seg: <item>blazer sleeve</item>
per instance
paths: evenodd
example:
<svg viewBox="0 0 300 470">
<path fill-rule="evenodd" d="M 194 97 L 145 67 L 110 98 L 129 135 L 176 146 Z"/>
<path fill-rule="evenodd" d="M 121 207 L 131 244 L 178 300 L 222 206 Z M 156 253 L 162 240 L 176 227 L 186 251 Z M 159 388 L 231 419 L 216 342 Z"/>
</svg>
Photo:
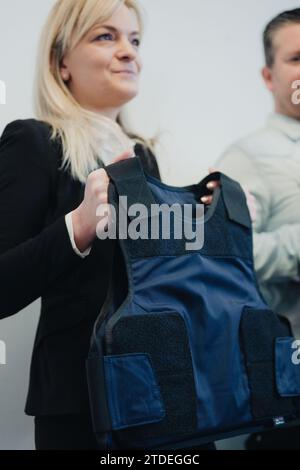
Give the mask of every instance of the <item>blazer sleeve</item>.
<svg viewBox="0 0 300 470">
<path fill-rule="evenodd" d="M 41 129 L 28 120 L 16 120 L 7 125 L 0 140 L 0 319 L 15 314 L 41 296 L 51 284 L 74 269 L 82 260 L 73 250 L 63 215 L 52 224 L 44 228 L 45 219 L 50 203 L 52 184 L 49 157 L 49 141 L 41 138 Z"/>
</svg>

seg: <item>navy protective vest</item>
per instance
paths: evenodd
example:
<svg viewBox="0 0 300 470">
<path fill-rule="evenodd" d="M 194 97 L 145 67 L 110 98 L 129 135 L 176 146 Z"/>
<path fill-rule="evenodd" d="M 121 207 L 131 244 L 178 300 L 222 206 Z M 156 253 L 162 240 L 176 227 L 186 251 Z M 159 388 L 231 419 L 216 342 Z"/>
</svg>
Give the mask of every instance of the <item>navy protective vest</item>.
<svg viewBox="0 0 300 470">
<path fill-rule="evenodd" d="M 299 415 L 300 367 L 295 360 L 295 345 L 288 323 L 269 309 L 258 290 L 253 265 L 251 222 L 244 193 L 238 183 L 220 173 L 211 174 L 198 184 L 186 187 L 171 187 L 144 173 L 138 157 L 105 167 L 110 178 L 109 199 L 119 217 L 119 196 L 127 196 L 129 205 L 142 202 L 150 212 L 151 204 L 193 204 L 193 208 L 207 192 L 206 184 L 212 180 L 220 180 L 221 185 L 214 193 L 213 202 L 206 210 L 201 222 L 204 226 L 204 246 L 196 251 L 186 250 L 186 238 L 176 239 L 171 229 L 171 239 L 117 239 L 110 286 L 106 301 L 95 324 L 87 364 L 87 374 L 94 431 L 107 449 L 179 449 L 247 432 L 260 431 L 292 421 Z M 193 217 L 186 222 L 194 228 L 199 219 Z"/>
</svg>

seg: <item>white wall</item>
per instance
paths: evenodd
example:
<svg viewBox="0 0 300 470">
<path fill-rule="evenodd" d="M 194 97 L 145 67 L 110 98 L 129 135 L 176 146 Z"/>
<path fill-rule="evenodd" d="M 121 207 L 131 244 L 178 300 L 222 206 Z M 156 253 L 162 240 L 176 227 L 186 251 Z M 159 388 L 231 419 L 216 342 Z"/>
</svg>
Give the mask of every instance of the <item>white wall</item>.
<svg viewBox="0 0 300 470">
<path fill-rule="evenodd" d="M 146 19 L 147 25 L 143 53 L 144 69 L 140 96 L 127 107 L 133 127 L 141 133 L 150 136 L 161 130 L 162 134 L 158 155 L 164 180 L 171 184 L 184 185 L 199 181 L 225 148 L 232 141 L 262 124 L 266 115 L 272 110 L 272 102 L 260 78 L 262 63 L 261 31 L 266 22 L 273 16 L 283 10 L 298 7 L 297 2 L 290 0 L 268 0 L 253 2 L 249 0 L 140 0 L 147 13 Z M 0 132 L 12 119 L 33 117 L 32 104 L 32 85 L 36 50 L 40 29 L 53 0 L 0 0 L 0 79 L 6 83 L 6 105 L 0 104 Z M 0 339 L 7 343 L 7 365 L 0 365 L 0 449 L 33 449 L 33 427 L 32 418 L 25 416 L 23 412 L 28 383 L 29 366 L 33 340 L 38 317 L 39 301 L 13 317 L 0 322 Z M 235 440 L 221 445 L 237 449 L 242 444 Z"/>
</svg>

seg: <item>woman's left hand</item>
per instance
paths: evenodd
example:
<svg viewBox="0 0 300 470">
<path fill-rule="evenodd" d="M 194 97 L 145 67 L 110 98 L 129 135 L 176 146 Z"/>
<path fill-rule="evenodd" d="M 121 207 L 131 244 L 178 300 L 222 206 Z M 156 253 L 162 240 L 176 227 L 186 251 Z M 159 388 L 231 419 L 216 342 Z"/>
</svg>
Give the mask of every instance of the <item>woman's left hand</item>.
<svg viewBox="0 0 300 470">
<path fill-rule="evenodd" d="M 254 221 L 255 223 L 257 212 L 256 204 L 256 200 L 255 198 L 250 192 L 247 187 L 241 185 L 246 197 L 246 200 L 250 215 L 253 224 Z M 214 194 L 207 194 L 201 198 L 201 202 L 206 205 L 210 205 L 212 203 L 213 195 Z M 220 182 L 216 180 L 210 181 L 207 185 L 208 190 L 213 191 L 218 187 L 220 186 Z M 209 168 L 209 172 L 210 174 L 218 171 L 219 170 L 213 168 Z"/>
</svg>

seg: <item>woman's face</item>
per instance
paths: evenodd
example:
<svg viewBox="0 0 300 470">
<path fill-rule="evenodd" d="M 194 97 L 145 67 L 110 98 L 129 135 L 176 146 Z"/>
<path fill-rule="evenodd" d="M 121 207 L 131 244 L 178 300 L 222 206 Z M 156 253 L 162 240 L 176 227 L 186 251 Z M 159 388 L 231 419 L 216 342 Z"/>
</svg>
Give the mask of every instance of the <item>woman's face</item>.
<svg viewBox="0 0 300 470">
<path fill-rule="evenodd" d="M 139 86 L 139 78 L 142 67 L 139 51 L 139 26 L 135 12 L 122 4 L 115 13 L 104 23 L 95 25 L 82 39 L 75 48 L 64 57 L 61 66 L 61 75 L 73 96 L 81 106 L 95 112 L 100 112 L 115 120 L 121 107 L 137 95 Z"/>
</svg>

